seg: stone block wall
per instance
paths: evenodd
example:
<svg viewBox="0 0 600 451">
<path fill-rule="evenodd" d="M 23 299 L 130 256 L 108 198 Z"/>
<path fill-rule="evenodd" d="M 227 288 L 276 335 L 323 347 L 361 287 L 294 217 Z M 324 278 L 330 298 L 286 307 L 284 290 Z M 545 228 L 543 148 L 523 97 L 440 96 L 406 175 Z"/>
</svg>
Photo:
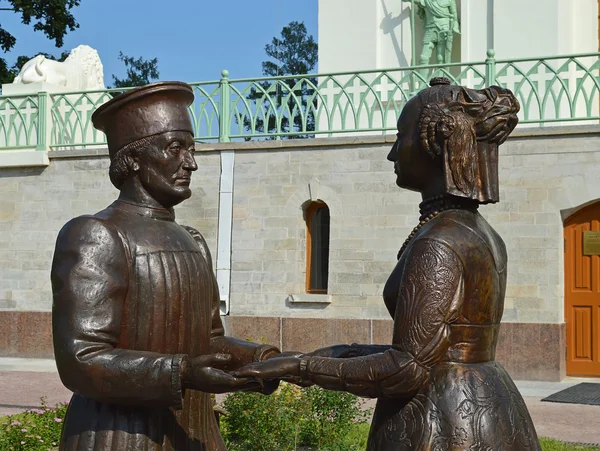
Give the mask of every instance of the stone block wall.
<svg viewBox="0 0 600 451">
<path fill-rule="evenodd" d="M 22 310 L 49 310 L 51 306 L 50 269 L 56 239 L 59 229 L 72 217 L 96 212 L 108 204 L 117 194 L 106 176 L 108 169 L 108 158 L 89 157 L 91 158 L 56 159 L 46 168 L 0 168 L 0 190 L 3 196 L 0 219 L 0 308 Z"/>
<path fill-rule="evenodd" d="M 392 164 L 385 159 L 392 143 L 380 136 L 360 139 L 333 139 L 280 143 L 276 149 L 271 143 L 230 144 L 231 148 L 238 148 L 235 161 L 232 262 L 231 313 L 235 315 L 270 315 L 339 318 L 388 318 L 381 299 L 383 286 L 395 263 L 398 249 L 417 222 L 419 196 L 395 187 Z M 509 262 L 504 322 L 563 323 L 563 219 L 576 208 L 600 197 L 600 139 L 593 133 L 598 127 L 555 127 L 549 131 L 539 130 L 518 131 L 501 147 L 500 164 L 501 203 L 480 207 L 481 212 L 503 237 L 507 246 Z M 292 302 L 296 295 L 305 293 L 306 273 L 306 225 L 302 210 L 308 201 L 317 199 L 328 203 L 331 216 L 328 303 Z"/>
<path fill-rule="evenodd" d="M 219 196 L 220 150 L 235 150 L 230 315 L 224 319 L 229 332 L 242 338 L 263 339 L 290 348 L 307 350 L 313 347 L 347 341 L 382 343 L 391 341 L 391 325 L 381 299 L 382 287 L 395 264 L 397 250 L 417 222 L 419 196 L 396 188 L 391 163 L 385 159 L 394 137 L 359 137 L 198 145 L 197 157 L 199 168 L 192 181 L 193 197 L 175 209 L 180 223 L 196 227 L 206 237 L 216 262 Z M 505 240 L 509 257 L 507 294 L 497 358 L 515 377 L 556 380 L 564 376 L 565 351 L 563 221 L 581 207 L 600 199 L 600 140 L 597 126 L 517 130 L 500 150 L 501 203 L 482 207 L 480 211 Z M 57 152 L 51 156 L 51 165 L 45 168 L 0 168 L 0 316 L 0 324 L 11 324 L 0 331 L 0 355 L 51 356 L 50 316 L 51 296 L 49 273 L 57 233 L 68 220 L 82 214 L 92 214 L 108 205 L 118 194 L 109 182 L 107 149 Z M 306 225 L 302 210 L 310 200 L 324 200 L 330 208 L 331 224 L 328 297 L 316 299 L 306 295 Z"/>
<path fill-rule="evenodd" d="M 380 299 L 383 285 L 394 266 L 397 250 L 413 225 L 414 218 L 418 216 L 418 196 L 394 188 L 394 176 L 390 170 L 391 163 L 385 160 L 387 145 L 309 147 L 295 148 L 266 152 L 251 151 L 236 153 L 234 180 L 231 306 L 231 314 L 373 318 L 387 317 Z M 327 305 L 292 303 L 290 295 L 305 294 L 306 274 L 306 226 L 302 208 L 311 200 L 323 200 L 329 207 L 331 216 L 328 293 L 332 301 Z"/>
<path fill-rule="evenodd" d="M 105 208 L 117 198 L 118 192 L 112 185 L 108 176 L 109 161 L 107 151 L 103 149 L 89 152 L 58 152 L 51 156 L 51 164 L 45 168 L 0 168 L 0 251 L 0 310 L 39 311 L 49 311 L 52 305 L 50 271 L 55 242 L 59 231 L 66 222 L 76 216 L 95 213 Z M 199 163 L 199 168 L 192 183 L 193 197 L 175 211 L 179 222 L 197 228 L 202 231 L 212 249 L 216 248 L 216 238 L 218 211 L 219 156 L 215 153 L 203 153 Z"/>
</svg>

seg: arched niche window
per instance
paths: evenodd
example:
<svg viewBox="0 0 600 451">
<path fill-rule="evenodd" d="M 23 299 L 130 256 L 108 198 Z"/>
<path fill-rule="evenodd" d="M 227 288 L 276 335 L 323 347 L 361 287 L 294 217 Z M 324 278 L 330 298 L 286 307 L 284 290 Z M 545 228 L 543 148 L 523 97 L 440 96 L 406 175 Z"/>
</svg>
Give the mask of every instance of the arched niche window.
<svg viewBox="0 0 600 451">
<path fill-rule="evenodd" d="M 328 286 L 329 240 L 330 242 L 330 212 L 327 204 L 321 201 L 313 201 L 306 207 L 307 239 L 307 251 L 306 292 L 314 294 L 326 294 Z"/>
</svg>

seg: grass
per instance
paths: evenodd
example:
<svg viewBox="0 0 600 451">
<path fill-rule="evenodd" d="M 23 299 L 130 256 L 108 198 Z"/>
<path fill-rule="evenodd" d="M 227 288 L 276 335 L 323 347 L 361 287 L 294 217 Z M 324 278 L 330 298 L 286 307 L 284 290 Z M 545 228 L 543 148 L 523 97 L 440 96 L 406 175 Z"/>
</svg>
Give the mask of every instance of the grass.
<svg viewBox="0 0 600 451">
<path fill-rule="evenodd" d="M 365 450 L 366 448 L 368 436 L 370 428 L 370 423 L 366 423 L 358 423 L 350 429 L 344 440 L 344 445 L 352 449 L 361 450 Z"/>
<path fill-rule="evenodd" d="M 546 438 L 540 438 L 540 442 L 543 451 L 600 451 L 600 446 L 593 446 L 577 445 L 561 442 L 557 440 Z"/>
</svg>

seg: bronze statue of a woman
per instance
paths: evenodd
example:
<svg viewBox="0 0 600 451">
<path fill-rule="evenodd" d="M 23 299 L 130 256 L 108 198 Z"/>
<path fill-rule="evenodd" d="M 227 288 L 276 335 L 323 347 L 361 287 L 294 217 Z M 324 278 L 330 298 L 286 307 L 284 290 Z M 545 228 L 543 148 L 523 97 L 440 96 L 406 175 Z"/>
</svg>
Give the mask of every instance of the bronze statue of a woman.
<svg viewBox="0 0 600 451">
<path fill-rule="evenodd" d="M 233 374 L 241 377 L 282 378 L 305 385 L 316 384 L 327 389 L 347 391 L 360 396 L 378 398 L 368 441 L 368 450 L 540 450 L 539 444 L 532 421 L 522 398 L 506 370 L 494 360 L 505 295 L 507 256 L 503 240 L 478 212 L 478 205 L 499 202 L 498 173 L 498 149 L 517 124 L 518 102 L 510 91 L 498 87 L 476 90 L 451 85 L 447 79 L 439 78 L 407 103 L 398 122 L 398 138 L 387 158 L 393 162 L 398 186 L 422 193 L 420 221 L 400 249 L 397 264 L 384 289 L 384 301 L 394 321 L 392 346 L 338 345 L 318 350 L 308 355 L 285 353 L 279 358 L 249 365 Z"/>
</svg>

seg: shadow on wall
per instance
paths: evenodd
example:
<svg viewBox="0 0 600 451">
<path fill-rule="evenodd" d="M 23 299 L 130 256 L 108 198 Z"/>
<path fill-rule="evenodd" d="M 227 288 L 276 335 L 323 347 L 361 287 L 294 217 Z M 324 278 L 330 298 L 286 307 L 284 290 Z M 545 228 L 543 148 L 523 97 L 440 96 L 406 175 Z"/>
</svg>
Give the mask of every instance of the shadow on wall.
<svg viewBox="0 0 600 451">
<path fill-rule="evenodd" d="M 385 3 L 385 0 L 381 0 L 381 4 L 384 15 L 383 19 L 380 24 L 380 28 L 385 35 L 389 35 L 392 42 L 399 66 L 404 67 L 411 65 L 407 60 L 402 48 L 410 48 L 410 41 L 405 43 L 401 34 L 400 42 L 397 35 L 394 30 L 405 21 L 410 21 L 410 8 L 404 8 L 400 14 L 395 17 L 388 10 Z"/>
</svg>

